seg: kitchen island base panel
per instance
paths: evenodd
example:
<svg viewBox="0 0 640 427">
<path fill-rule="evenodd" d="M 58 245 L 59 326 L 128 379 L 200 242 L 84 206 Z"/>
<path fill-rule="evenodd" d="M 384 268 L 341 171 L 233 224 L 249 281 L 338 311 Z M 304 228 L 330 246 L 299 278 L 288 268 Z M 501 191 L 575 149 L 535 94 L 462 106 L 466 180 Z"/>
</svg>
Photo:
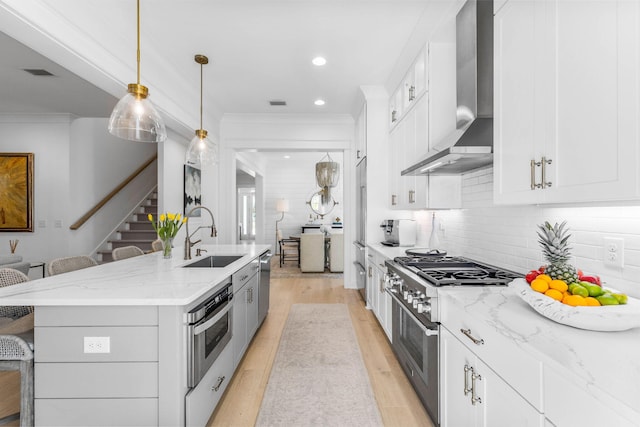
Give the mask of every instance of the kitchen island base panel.
<svg viewBox="0 0 640 427">
<path fill-rule="evenodd" d="M 158 426 L 158 399 L 35 399 L 35 427 L 53 427 L 62 426 L 66 427 L 117 426 Z"/>
</svg>

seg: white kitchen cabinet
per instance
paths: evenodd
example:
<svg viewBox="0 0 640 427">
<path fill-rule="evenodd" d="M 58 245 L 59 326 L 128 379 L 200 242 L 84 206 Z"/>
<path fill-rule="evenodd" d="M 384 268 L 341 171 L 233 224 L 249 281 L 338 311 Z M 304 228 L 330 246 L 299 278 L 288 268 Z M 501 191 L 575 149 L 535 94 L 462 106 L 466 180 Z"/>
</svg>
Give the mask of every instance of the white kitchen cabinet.
<svg viewBox="0 0 640 427">
<path fill-rule="evenodd" d="M 367 122 L 366 124 L 367 116 L 367 108 L 366 103 L 363 106 L 361 111 L 356 120 L 355 126 L 356 158 L 355 164 L 360 162 L 367 154 L 366 134 Z"/>
<path fill-rule="evenodd" d="M 386 259 L 383 255 L 372 250 L 368 250 L 366 263 L 367 277 L 367 301 L 390 341 L 391 340 L 392 328 L 391 298 L 386 292 L 385 289 L 386 267 L 384 263 Z"/>
<path fill-rule="evenodd" d="M 234 294 L 233 303 L 233 318 L 232 329 L 234 354 L 233 355 L 234 367 L 238 366 L 239 363 L 247 349 L 257 329 L 258 323 L 258 292 L 259 286 L 257 270 L 260 268 L 256 259 L 232 276 L 233 290 Z"/>
<path fill-rule="evenodd" d="M 446 427 L 461 427 L 484 426 L 488 427 L 535 426 L 540 427 L 544 426 L 544 416 L 537 411 L 523 398 L 445 327 L 441 327 L 440 345 L 441 376 L 441 426 Z"/>
<path fill-rule="evenodd" d="M 640 141 L 640 82 L 639 76 L 640 40 L 640 4 L 626 0 L 562 1 L 510 0 L 496 13 L 494 23 L 495 102 L 494 109 L 494 201 L 500 204 L 523 204 L 627 200 L 639 197 L 638 175 L 636 166 Z"/>
</svg>

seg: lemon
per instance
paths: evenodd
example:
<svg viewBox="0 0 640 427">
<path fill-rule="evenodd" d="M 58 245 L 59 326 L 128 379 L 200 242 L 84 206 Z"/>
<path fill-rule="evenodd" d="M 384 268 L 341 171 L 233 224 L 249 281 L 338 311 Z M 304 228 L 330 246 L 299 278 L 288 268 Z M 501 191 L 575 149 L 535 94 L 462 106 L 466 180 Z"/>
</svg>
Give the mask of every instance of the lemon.
<svg viewBox="0 0 640 427">
<path fill-rule="evenodd" d="M 568 288 L 568 286 L 565 281 L 556 279 L 549 282 L 549 287 L 552 289 L 558 290 L 560 293 L 565 292 Z"/>
<path fill-rule="evenodd" d="M 548 283 L 552 281 L 552 279 L 549 275 L 545 274 L 541 274 L 537 276 L 536 279 L 540 279 L 546 281 Z"/>
<path fill-rule="evenodd" d="M 556 289 L 551 289 L 548 289 L 544 294 L 558 301 L 561 301 L 563 298 L 563 293 L 560 291 Z"/>
<path fill-rule="evenodd" d="M 546 292 L 549 288 L 549 286 L 548 282 L 543 279 L 539 279 L 537 278 L 531 282 L 531 288 L 536 291 L 542 293 Z"/>
</svg>

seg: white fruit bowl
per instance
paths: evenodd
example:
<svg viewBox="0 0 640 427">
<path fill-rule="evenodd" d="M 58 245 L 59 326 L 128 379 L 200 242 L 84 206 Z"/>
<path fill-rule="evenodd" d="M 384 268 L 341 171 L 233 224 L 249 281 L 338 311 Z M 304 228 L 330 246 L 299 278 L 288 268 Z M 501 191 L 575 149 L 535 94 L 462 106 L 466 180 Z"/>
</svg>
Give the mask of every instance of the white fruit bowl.
<svg viewBox="0 0 640 427">
<path fill-rule="evenodd" d="M 588 307 L 575 307 L 564 304 L 538 292 L 534 291 L 524 279 L 516 279 L 509 286 L 538 313 L 556 322 L 577 328 L 596 331 L 623 331 L 640 326 L 640 300 L 629 297 L 627 304 L 623 305 Z"/>
</svg>

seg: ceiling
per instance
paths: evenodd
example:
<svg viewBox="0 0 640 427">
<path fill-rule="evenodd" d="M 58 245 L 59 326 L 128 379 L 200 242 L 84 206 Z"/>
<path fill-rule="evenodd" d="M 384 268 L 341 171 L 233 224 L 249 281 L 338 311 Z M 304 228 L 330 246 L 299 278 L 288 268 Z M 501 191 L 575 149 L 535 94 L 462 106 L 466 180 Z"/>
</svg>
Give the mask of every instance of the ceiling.
<svg viewBox="0 0 640 427">
<path fill-rule="evenodd" d="M 211 62 L 204 67 L 205 113 L 304 113 L 353 114 L 358 103 L 360 85 L 384 85 L 408 65 L 417 51 L 416 40 L 431 32 L 450 8 L 450 0 L 181 0 L 141 0 L 141 83 L 149 86 L 151 94 L 160 90 L 190 115 L 188 121 L 198 122 L 200 81 L 199 66 L 193 59 L 194 54 L 206 54 Z M 107 93 L 66 70 L 64 63 L 57 64 L 1 34 L 0 48 L 4 54 L 0 70 L 0 113 L 66 112 L 82 116 L 108 116 L 116 101 L 125 91 L 124 84 L 118 92 L 97 81 L 91 81 L 112 93 Z M 53 3 L 37 0 L 67 24 L 69 28 L 48 28 L 48 34 L 53 38 L 71 29 L 85 36 L 82 42 L 98 44 L 102 56 L 86 60 L 98 69 L 107 67 L 109 61 L 127 64 L 127 73 L 111 73 L 111 79 L 129 83 L 135 80 L 135 45 L 135 2 L 131 0 L 57 0 Z M 45 68 L 56 77 L 35 77 L 23 72 L 23 68 Z M 310 60 L 319 54 L 328 60 L 324 67 L 313 66 Z M 271 107 L 269 100 L 286 100 L 287 106 Z M 318 97 L 327 103 L 320 108 L 313 103 Z M 58 44 L 75 44 L 73 39 L 64 41 L 59 37 Z"/>
</svg>

